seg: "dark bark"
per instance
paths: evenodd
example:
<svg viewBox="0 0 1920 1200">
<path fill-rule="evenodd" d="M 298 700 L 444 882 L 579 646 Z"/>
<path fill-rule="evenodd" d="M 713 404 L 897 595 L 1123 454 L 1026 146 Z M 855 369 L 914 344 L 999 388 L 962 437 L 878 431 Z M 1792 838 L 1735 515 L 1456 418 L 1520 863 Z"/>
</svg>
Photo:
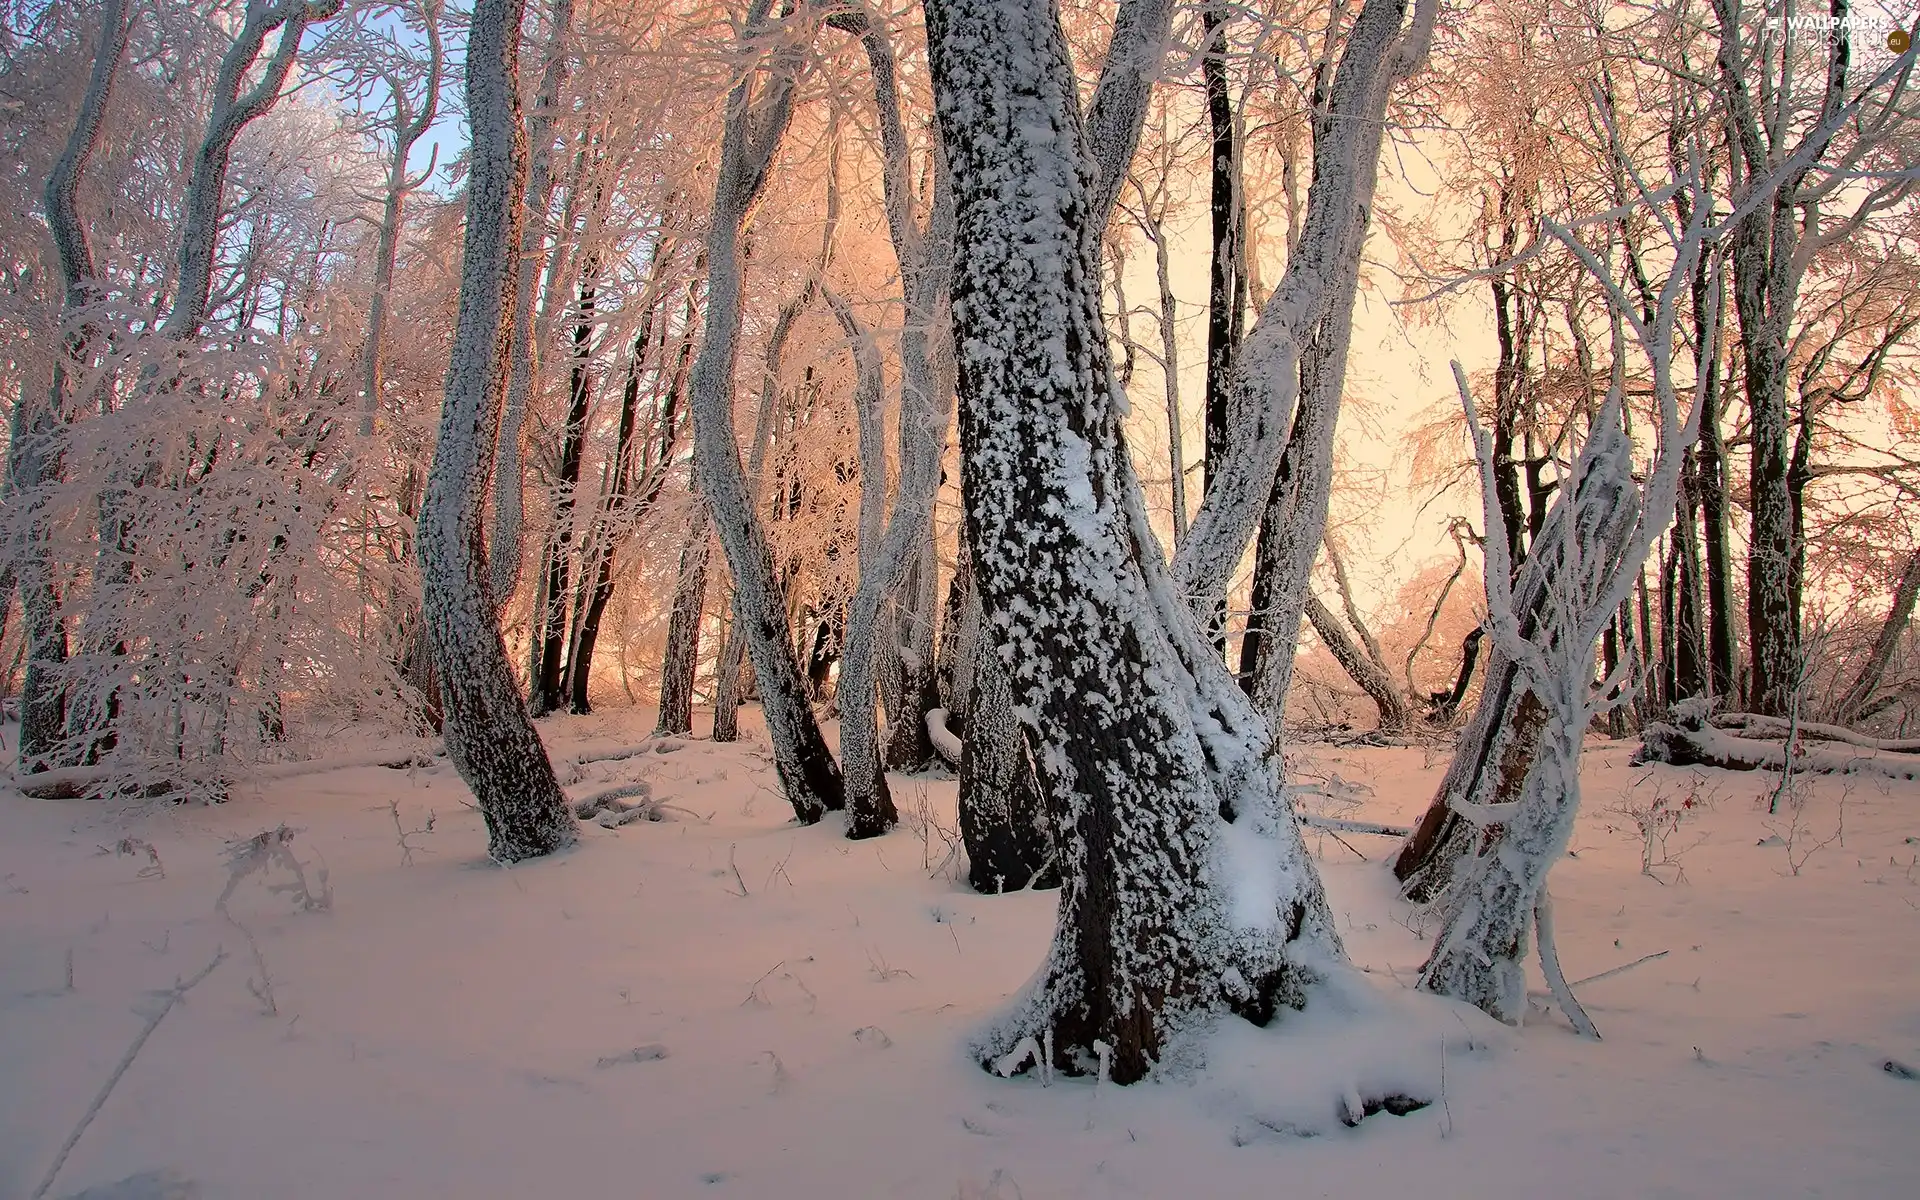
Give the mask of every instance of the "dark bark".
<svg viewBox="0 0 1920 1200">
<path fill-rule="evenodd" d="M 964 725 L 959 787 L 959 823 L 969 862 L 969 882 L 975 891 L 987 894 L 1059 886 L 1051 835 L 1021 727 L 1013 715 L 1011 687 L 996 650 L 989 648 L 977 657 Z"/>
<path fill-rule="evenodd" d="M 640 368 L 651 337 L 652 318 L 645 320 L 636 339 L 623 391 L 614 458 L 614 473 L 597 530 L 584 557 L 593 578 L 591 595 L 578 621 L 567 676 L 571 712 L 578 714 L 590 712 L 589 689 L 594 653 L 605 610 L 614 591 L 615 528 L 627 526 L 657 502 L 686 426 L 681 403 L 691 354 L 695 311 L 689 294 L 684 325 L 664 398 L 659 401 L 654 417 L 652 440 L 642 443 L 636 440 Z M 663 251 L 656 246 L 656 264 Z"/>
<path fill-rule="evenodd" d="M 590 358 L 596 293 L 593 278 L 595 268 L 590 261 L 583 275 L 579 293 L 579 305 L 572 333 L 572 361 L 569 380 L 569 402 L 563 425 L 551 528 L 547 547 L 544 615 L 538 626 L 538 669 L 533 678 L 531 710 L 536 717 L 557 710 L 566 702 L 567 624 L 574 513 L 584 454 L 586 428 L 592 393 Z"/>
<path fill-rule="evenodd" d="M 1383 666 L 1365 653 L 1341 625 L 1338 617 L 1316 596 L 1308 594 L 1305 612 L 1315 631 L 1349 677 L 1374 703 L 1378 712 L 1378 728 L 1381 733 L 1391 734 L 1403 732 L 1410 722 L 1406 703 Z"/>
<path fill-rule="evenodd" d="M 663 659 L 655 735 L 687 735 L 692 731 L 692 694 L 698 655 L 699 631 L 706 590 L 710 535 L 703 511 L 695 520 L 695 526 L 682 549 Z"/>
<path fill-rule="evenodd" d="M 1260 1024 L 1306 1001 L 1306 953 L 1340 954 L 1329 910 L 1284 799 L 1265 724 L 1244 701 L 1183 600 L 1151 535 L 1115 409 L 1097 250 L 1107 214 L 1096 185 L 1131 153 L 1144 103 L 1124 122 L 1103 107 L 1108 73 L 1157 64 L 1114 46 L 1087 122 L 1103 134 L 1085 141 L 1073 69 L 1056 7 L 937 0 L 927 5 L 929 51 L 940 128 L 952 163 L 958 223 L 954 303 L 967 538 L 992 640 L 1020 666 L 1010 673 L 1014 710 L 1036 749 L 1034 766 L 1061 852 L 1059 916 L 1049 961 L 1012 1010 L 974 1044 L 977 1060 L 992 1064 L 1032 1037 L 1064 1071 L 1085 1070 L 1102 1042 L 1114 1083 L 1141 1080 L 1165 1051 L 1170 1035 L 1211 1014 L 1235 1011 Z M 1236 924 L 1212 857 L 1230 835 L 1265 862 L 1272 888 L 1244 898 L 1262 914 L 1258 928 Z M 1171 6 L 1129 2 L 1115 25 L 1162 46 Z"/>
<path fill-rule="evenodd" d="M 1205 388 L 1205 432 L 1202 492 L 1212 484 L 1226 451 L 1229 437 L 1228 380 L 1242 334 L 1247 288 L 1240 240 L 1243 224 L 1239 152 L 1226 68 L 1229 6 L 1219 0 L 1211 0 L 1201 9 L 1205 47 L 1202 57 L 1203 82 L 1208 112 L 1210 144 L 1209 195 L 1210 240 L 1209 287 Z M 1213 614 L 1213 635 L 1218 651 L 1225 652 L 1224 605 Z"/>
<path fill-rule="evenodd" d="M 1476 627 L 1463 637 L 1460 652 L 1460 662 L 1454 683 L 1448 691 L 1430 694 L 1431 708 L 1429 720 L 1436 724 L 1445 724 L 1451 721 L 1464 701 L 1477 665 L 1485 634 L 1484 628 Z"/>
</svg>

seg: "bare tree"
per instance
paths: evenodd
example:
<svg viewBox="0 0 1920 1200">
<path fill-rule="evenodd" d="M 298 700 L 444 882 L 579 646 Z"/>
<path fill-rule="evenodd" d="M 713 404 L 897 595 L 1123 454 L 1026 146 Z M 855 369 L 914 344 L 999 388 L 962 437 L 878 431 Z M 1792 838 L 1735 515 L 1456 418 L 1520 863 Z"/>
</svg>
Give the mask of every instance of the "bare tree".
<svg viewBox="0 0 1920 1200">
<path fill-rule="evenodd" d="M 525 200 L 527 213 L 520 231 L 511 322 L 510 374 L 492 478 L 493 514 L 487 540 L 491 594 L 494 603 L 503 609 L 517 588 L 523 561 L 525 482 L 523 429 L 528 402 L 535 386 L 541 346 L 534 330 L 535 286 L 547 253 L 548 226 L 556 183 L 552 163 L 555 115 L 572 64 L 567 40 L 571 34 L 575 0 L 552 0 L 549 33 L 534 112 L 524 134 L 532 150 Z"/>
<path fill-rule="evenodd" d="M 22 773 L 46 770 L 63 737 L 66 717 L 66 683 L 59 677 L 69 644 L 42 517 L 45 499 L 40 490 L 59 481 L 62 473 L 61 427 L 71 416 L 73 373 L 86 371 L 95 334 L 91 310 L 102 298 L 94 252 L 78 208 L 78 188 L 99 138 L 107 104 L 128 44 L 130 25 L 126 0 L 105 0 L 91 71 L 67 143 L 45 184 L 44 203 L 64 289 L 61 317 L 67 327 L 60 353 L 54 362 L 51 390 L 44 406 L 29 404 L 24 390 L 14 409 L 8 459 L 9 485 L 29 505 L 26 544 L 12 565 L 18 576 L 27 645 L 18 752 Z"/>
<path fill-rule="evenodd" d="M 546 854 L 570 844 L 577 835 L 564 796 L 515 684 L 484 575 L 481 524 L 507 382 L 510 316 L 520 239 L 528 155 L 515 82 L 524 0 L 477 0 L 468 38 L 466 84 L 471 145 L 460 301 L 438 440 L 426 483 L 418 536 L 428 636 L 440 669 L 448 755 L 474 794 L 489 827 L 489 856 L 506 863 Z"/>
<path fill-rule="evenodd" d="M 746 72 L 730 93 L 707 243 L 708 283 L 706 319 L 689 386 L 699 484 L 734 579 L 735 637 L 743 638 L 752 660 L 780 777 L 798 819 L 808 824 L 845 805 L 841 773 L 820 731 L 787 639 L 787 614 L 771 553 L 743 472 L 732 413 L 733 375 L 742 318 L 740 234 L 749 212 L 761 193 L 792 114 L 799 53 L 814 17 L 804 12 L 785 22 L 770 20 L 771 0 L 753 0 L 744 29 L 748 55 L 772 54 L 765 80 L 757 88 L 753 71 Z"/>
<path fill-rule="evenodd" d="M 981 1061 L 1018 1067 L 1022 1046 L 1067 1071 L 1104 1059 L 1118 1083 L 1141 1079 L 1177 1031 L 1204 1014 L 1232 1010 L 1264 1023 L 1282 1006 L 1302 1004 L 1315 962 L 1339 957 L 1339 938 L 1281 786 L 1268 728 L 1238 690 L 1178 591 L 1151 531 L 1121 433 L 1101 308 L 1098 244 L 1136 143 L 1171 6 L 1142 0 L 1121 7 L 1101 81 L 1085 118 L 1054 5 L 934 3 L 927 7 L 936 104 L 957 198 L 954 303 L 968 543 L 993 642 L 1009 653 L 1014 708 L 1033 742 L 1038 779 L 1060 850 L 1060 917 L 1048 963 L 1012 1010 L 974 1043 Z"/>
</svg>

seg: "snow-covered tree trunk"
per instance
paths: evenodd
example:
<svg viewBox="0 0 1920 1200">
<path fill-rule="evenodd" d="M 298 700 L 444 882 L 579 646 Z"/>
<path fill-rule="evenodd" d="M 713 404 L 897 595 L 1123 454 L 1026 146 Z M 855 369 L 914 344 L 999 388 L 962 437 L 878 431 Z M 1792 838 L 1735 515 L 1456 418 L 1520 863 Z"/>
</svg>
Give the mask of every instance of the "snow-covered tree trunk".
<svg viewBox="0 0 1920 1200">
<path fill-rule="evenodd" d="M 1301 453 L 1275 562 L 1268 630 L 1277 660 L 1290 659 L 1311 568 L 1324 526 L 1340 382 L 1302 398 L 1300 366 L 1312 338 L 1329 349 L 1328 369 L 1343 372 L 1359 258 L 1373 202 L 1386 110 L 1392 87 L 1423 65 L 1437 7 L 1435 0 L 1420 0 L 1408 22 L 1409 0 L 1366 0 L 1349 31 L 1330 90 L 1327 113 L 1316 129 L 1312 183 L 1300 236 L 1282 279 L 1238 349 L 1227 387 L 1227 442 L 1186 540 L 1180 545 L 1172 567 L 1177 584 L 1199 610 L 1210 613 L 1221 598 L 1262 514 L 1289 443 L 1298 440 Z M 1274 687 L 1267 708 L 1285 700 L 1283 686 Z"/>
<path fill-rule="evenodd" d="M 106 107 L 130 36 L 127 0 L 105 0 L 92 68 L 66 145 L 46 181 L 43 198 L 64 288 L 61 318 L 66 327 L 45 405 L 33 404 L 24 382 L 12 416 L 8 459 L 8 487 L 27 509 L 25 543 L 10 567 L 16 575 L 22 603 L 26 666 L 22 692 L 18 758 L 22 775 L 52 767 L 66 729 L 66 682 L 61 676 L 69 646 L 43 517 L 44 489 L 62 479 L 62 429 L 71 416 L 72 369 L 85 371 L 94 332 L 87 309 L 101 299 L 93 250 L 78 208 L 78 187 L 99 138 Z"/>
<path fill-rule="evenodd" d="M 460 297 L 438 439 L 423 498 L 418 535 L 427 633 L 440 671 L 448 756 L 472 791 L 489 827 L 488 855 L 504 863 L 542 855 L 571 844 L 577 833 L 555 774 L 520 697 L 501 638 L 485 575 L 481 523 L 501 420 L 511 335 L 509 319 L 523 215 L 521 200 L 526 174 L 526 144 L 515 81 L 524 0 L 477 0 L 469 31 L 466 72 L 467 109 L 471 132 L 467 205 Z"/>
<path fill-rule="evenodd" d="M 711 534 L 704 508 L 696 508 L 692 529 L 680 553 L 676 587 L 673 597 L 662 667 L 655 735 L 689 735 L 692 728 L 692 695 L 698 657 L 699 628 L 704 605 Z"/>
<path fill-rule="evenodd" d="M 934 0 L 926 6 L 935 96 L 957 202 L 954 302 L 968 542 L 993 641 L 1008 655 L 1013 705 L 1036 750 L 1034 766 L 1059 846 L 1062 886 L 1057 930 L 1047 963 L 1013 1008 L 975 1041 L 979 1061 L 995 1063 L 1026 1039 L 1050 1047 L 1055 1066 L 1076 1072 L 1105 1056 L 1116 1083 L 1140 1080 L 1179 1035 L 1227 1009 L 1264 1023 L 1282 1006 L 1303 1004 L 1305 986 L 1342 953 L 1329 910 L 1281 786 L 1268 728 L 1239 693 L 1172 583 L 1128 459 L 1102 320 L 1098 247 L 1117 181 L 1093 167 L 1131 157 L 1149 79 L 1166 36 L 1163 9 L 1142 53 L 1121 37 L 1151 4 L 1123 5 L 1108 68 L 1137 75 L 1110 92 L 1104 77 L 1083 130 L 1075 79 L 1055 5 Z"/>
<path fill-rule="evenodd" d="M 1516 665 L 1515 683 L 1541 712 L 1538 751 L 1530 767 L 1501 771 L 1509 788 L 1488 804 L 1455 803 L 1456 814 L 1484 832 L 1470 856 L 1459 862 L 1439 906 L 1445 917 L 1418 986 L 1472 1003 L 1499 1019 L 1518 1024 L 1526 1005 L 1524 966 L 1530 934 L 1537 931 L 1542 964 L 1561 1008 L 1581 1033 L 1596 1033 L 1562 977 L 1554 949 L 1546 876 L 1568 845 L 1580 800 L 1580 748 L 1595 716 L 1626 700 L 1631 692 L 1627 662 L 1595 687 L 1591 668 L 1602 631 L 1632 594 L 1651 548 L 1675 518 L 1686 454 L 1697 435 L 1707 376 L 1698 378 L 1684 423 L 1672 372 L 1676 309 L 1705 248 L 1712 205 L 1703 202 L 1697 148 L 1688 175 L 1673 185 L 1690 189 L 1697 206 L 1684 230 L 1673 226 L 1673 271 L 1643 315 L 1596 253 L 1554 221 L 1543 225 L 1606 291 L 1614 325 L 1612 384 L 1574 463 L 1571 501 L 1564 490 L 1531 550 L 1543 594 L 1533 632 L 1524 632 L 1515 599 L 1494 461 L 1495 443 L 1481 424 L 1459 363 L 1453 368 L 1480 467 L 1486 530 L 1488 630 L 1498 652 Z M 1631 441 L 1625 429 L 1627 325 L 1648 368 L 1656 409 L 1654 457 L 1637 479 Z"/>
<path fill-rule="evenodd" d="M 865 503 L 869 447 L 862 431 L 863 530 L 860 579 L 849 605 L 848 630 L 839 683 L 842 767 L 846 777 L 850 837 L 883 833 L 896 819 L 887 789 L 877 738 L 874 638 L 886 597 L 898 591 L 931 535 L 933 506 L 940 482 L 940 461 L 950 388 L 945 386 L 935 363 L 947 307 L 953 253 L 951 200 L 947 175 L 935 148 L 933 208 L 925 226 L 914 212 L 906 137 L 896 94 L 896 69 L 890 43 L 878 16 L 859 9 L 838 22 L 860 33 L 873 76 L 885 167 L 883 181 L 889 229 L 902 279 L 905 325 L 901 336 L 900 475 L 894 512 L 872 554 L 867 553 Z M 927 664 L 922 656 L 907 686 L 911 708 L 900 718 L 923 730 Z M 913 597 L 914 610 L 925 620 L 920 597 Z"/>
<path fill-rule="evenodd" d="M 746 217 L 762 190 L 791 115 L 798 65 L 791 40 L 799 33 L 768 22 L 770 0 L 754 0 L 745 28 L 750 46 L 776 41 L 766 78 L 756 90 L 754 77 L 742 78 L 730 94 L 707 243 L 708 297 L 703 339 L 690 376 L 689 397 L 695 433 L 699 489 L 706 501 L 734 581 L 734 637 L 743 639 L 752 661 L 780 777 L 798 819 L 807 824 L 845 803 L 841 773 L 821 734 L 788 641 L 785 605 L 772 557 L 742 466 L 733 420 L 733 375 L 742 317 L 740 236 Z"/>
<path fill-rule="evenodd" d="M 538 368 L 540 346 L 533 329 L 536 284 L 546 251 L 547 229 L 556 183 L 553 167 L 554 116 L 571 67 L 569 46 L 575 0 L 553 0 L 548 42 L 533 114 L 525 132 L 532 151 L 525 201 L 527 211 L 521 231 L 511 318 L 510 372 L 492 479 L 493 513 L 487 542 L 491 596 L 503 610 L 515 591 L 522 570 L 525 496 L 524 423 Z"/>
<path fill-rule="evenodd" d="M 969 676 L 971 695 L 967 704 L 959 771 L 959 827 L 968 856 L 970 885 L 977 891 L 989 895 L 1059 884 L 1048 814 L 1038 791 L 1023 729 L 1014 715 L 1010 678 L 996 648 L 986 646 L 976 659 Z"/>
<path fill-rule="evenodd" d="M 897 822 L 897 813 L 880 764 L 877 743 L 875 653 L 881 622 L 881 604 L 892 581 L 881 578 L 886 480 L 883 413 L 884 379 L 878 349 L 845 300 L 829 288 L 824 296 L 849 342 L 856 365 L 855 397 L 860 485 L 858 528 L 859 581 L 850 602 L 836 695 L 842 715 L 840 742 L 849 838 L 881 836 Z"/>
<path fill-rule="evenodd" d="M 927 715 L 942 704 L 936 673 L 934 625 L 937 563 L 930 519 L 906 582 L 898 592 L 899 600 L 893 621 L 895 636 L 900 638 L 894 659 L 900 674 L 883 758 L 888 768 L 908 774 L 926 770 L 939 760 L 928 730 Z"/>
</svg>

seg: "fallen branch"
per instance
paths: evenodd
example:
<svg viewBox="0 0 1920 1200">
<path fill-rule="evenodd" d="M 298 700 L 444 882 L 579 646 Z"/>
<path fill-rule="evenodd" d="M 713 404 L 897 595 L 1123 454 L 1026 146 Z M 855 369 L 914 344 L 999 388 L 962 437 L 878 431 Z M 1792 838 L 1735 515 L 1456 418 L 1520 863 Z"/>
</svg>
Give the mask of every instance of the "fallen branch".
<svg viewBox="0 0 1920 1200">
<path fill-rule="evenodd" d="M 1764 770 L 1781 771 L 1786 767 L 1788 747 L 1783 743 L 1740 737 L 1715 728 L 1691 730 L 1656 721 L 1641 732 L 1643 745 L 1631 761 L 1636 765 L 1654 761 L 1675 766 L 1709 766 L 1738 771 Z M 1920 779 L 1920 758 L 1874 749 L 1848 754 L 1801 745 L 1793 755 L 1793 771 L 1823 774 L 1873 774 L 1900 780 Z"/>
<path fill-rule="evenodd" d="M 432 764 L 434 748 L 424 743 L 417 749 L 397 751 L 392 747 L 359 755 L 256 765 L 241 767 L 223 776 L 222 782 L 229 784 L 248 780 L 274 781 L 341 770 L 375 767 L 401 769 Z M 52 800 L 86 798 L 97 794 L 117 779 L 130 779 L 135 772 L 103 766 L 76 766 L 22 774 L 15 772 L 10 778 L 14 787 L 30 798 Z"/>
<path fill-rule="evenodd" d="M 1578 987 L 1623 973 L 1645 963 L 1666 957 L 1670 953 L 1669 949 L 1645 955 L 1640 958 L 1627 963 L 1573 982 L 1570 986 Z"/>
<path fill-rule="evenodd" d="M 1821 741 L 1839 742 L 1871 750 L 1893 753 L 1920 754 L 1920 739 L 1881 739 L 1840 726 L 1802 721 L 1796 724 L 1800 737 Z M 1748 713 L 1725 713 L 1711 718 L 1711 724 L 1718 728 L 1736 731 L 1750 739 L 1783 740 L 1790 736 L 1795 724 L 1784 719 Z"/>
<path fill-rule="evenodd" d="M 38 1186 L 31 1194 L 29 1200 L 44 1200 L 73 1148 L 102 1108 L 119 1081 L 125 1074 L 146 1042 L 179 1000 L 212 973 L 227 956 L 223 949 L 218 951 L 208 965 L 188 980 L 182 981 L 177 976 L 174 986 L 159 993 L 165 1001 L 152 1015 L 123 1055 L 115 1069 L 64 1143 Z"/>
<path fill-rule="evenodd" d="M 1411 827 L 1406 827 L 1320 816 L 1315 814 L 1299 813 L 1296 817 L 1301 825 L 1328 831 L 1405 838 L 1411 835 Z"/>
</svg>

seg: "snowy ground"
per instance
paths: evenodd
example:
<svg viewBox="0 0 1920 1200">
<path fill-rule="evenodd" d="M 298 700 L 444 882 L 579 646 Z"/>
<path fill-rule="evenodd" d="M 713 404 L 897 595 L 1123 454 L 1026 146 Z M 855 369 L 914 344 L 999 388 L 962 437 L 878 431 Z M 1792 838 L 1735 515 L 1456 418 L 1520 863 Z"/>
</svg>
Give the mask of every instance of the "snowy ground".
<svg viewBox="0 0 1920 1200">
<path fill-rule="evenodd" d="M 1379 987 L 1331 996 L 1271 1029 L 1223 1028 L 1205 1072 L 1123 1090 L 1079 1080 L 994 1080 L 962 1058 L 963 1037 L 1036 969 L 1051 926 L 1051 894 L 979 897 L 961 887 L 939 831 L 848 844 L 833 826 L 793 828 L 762 752 L 691 741 L 673 752 L 587 767 L 575 787 L 642 777 L 691 814 L 609 830 L 586 825 L 576 851 L 506 871 L 483 859 L 480 820 L 451 769 L 352 769 L 262 785 L 223 806 L 116 815 L 95 804 L 0 800 L 0 1197 L 28 1196 L 169 985 L 228 955 L 160 1024 L 68 1160 L 51 1195 L 282 1200 L 406 1197 L 1176 1197 L 1914 1197 L 1920 1181 L 1920 1082 L 1886 1072 L 1888 1058 L 1920 1067 L 1920 784 L 1817 782 L 1797 831 L 1755 801 L 1771 777 L 1708 772 L 1666 847 L 1680 859 L 1647 878 L 1623 797 L 1684 796 L 1693 772 L 1631 770 L 1626 745 L 1594 748 L 1576 851 L 1553 875 L 1564 963 L 1580 979 L 1665 949 L 1667 956 L 1579 989 L 1606 1042 L 1584 1042 L 1544 1011 L 1519 1032 L 1404 992 L 1427 948 L 1380 866 L 1385 839 L 1348 837 L 1372 862 L 1325 840 L 1322 863 L 1351 954 Z M 1405 822 L 1424 805 L 1445 762 L 1420 750 L 1307 750 L 1315 769 L 1373 789 L 1347 816 Z M 330 911 L 300 911 L 273 875 L 243 879 L 221 917 L 213 904 L 229 880 L 222 845 L 284 823 L 300 829 L 290 848 L 333 889 Z M 546 723 L 557 756 L 638 741 L 650 712 Z M 1344 1090 L 1425 1090 L 1444 1103 L 1346 1129 L 1332 1118 Z M 950 826 L 954 784 L 895 778 L 895 799 Z M 163 863 L 105 852 L 126 837 L 149 842 Z"/>
</svg>

